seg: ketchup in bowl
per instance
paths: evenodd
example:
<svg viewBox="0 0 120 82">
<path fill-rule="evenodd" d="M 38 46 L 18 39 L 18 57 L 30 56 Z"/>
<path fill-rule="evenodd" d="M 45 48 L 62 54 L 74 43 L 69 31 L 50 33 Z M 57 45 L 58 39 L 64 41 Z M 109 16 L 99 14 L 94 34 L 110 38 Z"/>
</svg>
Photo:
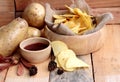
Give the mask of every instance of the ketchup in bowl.
<svg viewBox="0 0 120 82">
<path fill-rule="evenodd" d="M 34 51 L 41 50 L 46 48 L 47 46 L 48 48 L 48 44 L 42 43 L 35 43 L 28 45 L 23 48 L 29 50 Z"/>
</svg>

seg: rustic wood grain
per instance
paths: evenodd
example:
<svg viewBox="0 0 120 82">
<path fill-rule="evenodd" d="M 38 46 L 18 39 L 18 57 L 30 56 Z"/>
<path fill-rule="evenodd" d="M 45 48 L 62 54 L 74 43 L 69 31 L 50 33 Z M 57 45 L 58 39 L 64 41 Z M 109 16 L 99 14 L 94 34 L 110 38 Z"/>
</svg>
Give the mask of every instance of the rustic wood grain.
<svg viewBox="0 0 120 82">
<path fill-rule="evenodd" d="M 4 70 L 1 72 L 0 73 L 0 82 L 4 82 L 5 78 L 6 78 L 7 70 L 8 69 Z"/>
<path fill-rule="evenodd" d="M 106 38 L 104 46 L 98 51 L 94 53 L 93 54 L 93 62 L 94 68 L 95 82 L 119 82 L 120 80 L 120 25 L 109 25 L 107 26 L 106 27 Z"/>
<path fill-rule="evenodd" d="M 15 11 L 14 4 L 14 0 L 0 0 L 0 26 L 7 24 L 12 20 L 15 18 Z"/>
<path fill-rule="evenodd" d="M 16 4 L 16 11 L 23 11 L 26 6 L 32 2 L 38 2 L 43 4 L 47 3 L 46 2 L 51 4 L 53 8 L 62 9 L 66 8 L 63 6 L 66 4 L 70 5 L 71 4 L 71 0 L 63 0 L 65 1 L 61 0 L 57 1 L 58 0 L 15 0 Z M 86 0 L 86 2 L 91 6 L 89 7 L 96 8 L 105 8 L 118 7 L 120 6 L 120 0 Z"/>
<path fill-rule="evenodd" d="M 114 19 L 108 22 L 108 24 L 120 24 L 120 19 L 119 21 L 120 17 L 120 7 L 114 7 L 116 8 L 112 7 L 114 8 L 93 8 L 92 11 L 95 16 L 98 15 L 99 15 L 109 12 L 113 14 L 114 18 Z M 21 17 L 22 12 L 16 12 L 16 16 L 14 17 Z"/>
<path fill-rule="evenodd" d="M 17 70 L 17 66 L 10 67 L 6 76 L 5 82 L 49 82 L 49 72 L 47 68 L 48 66 L 49 58 L 48 60 L 42 63 L 38 64 L 36 64 L 37 68 L 38 68 L 38 72 L 37 75 L 33 76 L 30 77 L 28 74 L 28 70 L 25 69 L 24 72 L 25 73 L 21 76 L 17 76 L 16 72 Z M 84 56 L 80 56 L 80 60 L 81 59 L 86 62 L 89 66 L 90 67 L 86 69 L 87 74 L 88 72 L 89 78 L 90 76 L 92 80 L 93 79 L 93 75 L 92 72 L 93 74 L 92 70 L 91 57 L 91 55 L 88 55 Z"/>
<path fill-rule="evenodd" d="M 14 12 L 15 8 L 14 10 L 14 0 L 0 0 L 0 12 Z"/>
<path fill-rule="evenodd" d="M 28 70 L 24 68 L 24 72 L 22 76 L 17 76 L 16 71 L 17 73 L 17 66 L 10 67 L 7 74 L 5 81 L 6 82 L 48 82 L 49 78 L 49 72 L 47 68 L 48 66 L 49 58 L 48 60 L 44 62 L 39 64 L 34 64 L 37 66 L 38 70 L 38 71 L 37 75 L 33 76 L 29 76 L 29 74 Z"/>
<path fill-rule="evenodd" d="M 23 11 L 25 7 L 29 4 L 33 2 L 37 2 L 42 4 L 43 5 L 46 3 L 50 3 L 51 4 L 53 8 L 62 9 L 63 9 L 65 4 L 69 5 L 70 3 L 71 5 L 71 1 L 69 0 L 63 0 L 65 1 L 59 0 L 60 1 L 54 0 L 15 0 L 16 4 L 16 11 Z"/>
<path fill-rule="evenodd" d="M 120 5 L 120 0 L 86 0 L 86 1 L 89 5 L 90 7 L 95 8 L 106 8 L 119 7 Z"/>
<path fill-rule="evenodd" d="M 7 24 L 12 21 L 15 17 L 15 13 L 13 12 L 0 12 L 0 26 Z"/>
<path fill-rule="evenodd" d="M 114 7 L 116 8 L 112 7 L 114 8 L 96 8 L 92 9 L 94 15 L 101 15 L 101 14 L 109 12 L 113 14 L 114 18 L 114 19 L 108 22 L 108 24 L 120 24 L 120 7 Z"/>
</svg>

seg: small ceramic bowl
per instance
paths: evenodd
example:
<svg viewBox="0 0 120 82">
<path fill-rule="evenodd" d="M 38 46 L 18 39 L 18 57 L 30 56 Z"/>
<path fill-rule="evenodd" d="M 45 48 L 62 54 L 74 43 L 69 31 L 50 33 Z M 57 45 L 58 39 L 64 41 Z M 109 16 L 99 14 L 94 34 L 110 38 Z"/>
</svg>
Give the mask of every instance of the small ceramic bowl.
<svg viewBox="0 0 120 82">
<path fill-rule="evenodd" d="M 20 50 L 21 54 L 23 57 L 24 58 L 31 63 L 40 63 L 48 59 L 50 55 L 51 51 L 51 47 L 50 42 L 48 39 L 40 37 L 31 37 L 33 38 L 29 38 L 27 39 L 22 41 L 19 46 L 20 46 Z"/>
</svg>

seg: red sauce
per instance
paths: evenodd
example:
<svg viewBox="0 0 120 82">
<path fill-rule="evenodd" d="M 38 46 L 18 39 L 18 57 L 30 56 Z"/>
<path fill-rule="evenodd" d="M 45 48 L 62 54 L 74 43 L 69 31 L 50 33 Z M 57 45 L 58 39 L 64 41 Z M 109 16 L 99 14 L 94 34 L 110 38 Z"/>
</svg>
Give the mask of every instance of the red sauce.
<svg viewBox="0 0 120 82">
<path fill-rule="evenodd" d="M 33 43 L 35 44 L 31 44 L 24 47 L 24 49 L 30 50 L 33 51 L 41 50 L 49 46 L 47 45 L 49 44 L 39 43 Z"/>
</svg>

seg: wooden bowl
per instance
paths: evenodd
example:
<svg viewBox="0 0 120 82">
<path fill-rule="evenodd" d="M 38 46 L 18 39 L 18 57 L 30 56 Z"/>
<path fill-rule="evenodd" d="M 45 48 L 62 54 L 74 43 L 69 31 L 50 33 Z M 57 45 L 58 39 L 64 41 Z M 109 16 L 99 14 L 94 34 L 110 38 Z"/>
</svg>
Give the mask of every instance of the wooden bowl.
<svg viewBox="0 0 120 82">
<path fill-rule="evenodd" d="M 104 27 L 100 29 L 100 30 L 90 34 L 84 35 L 77 35 L 73 36 L 63 35 L 58 34 L 52 31 L 46 26 L 45 29 L 45 35 L 48 39 L 52 41 L 59 40 L 60 40 L 66 43 L 70 49 L 72 49 L 76 54 L 77 55 L 84 55 L 89 54 L 96 51 L 102 47 L 104 43 L 105 37 L 105 31 Z"/>
<path fill-rule="evenodd" d="M 29 38 L 24 40 L 20 43 L 20 50 L 21 54 L 23 57 L 24 58 L 31 63 L 40 63 L 48 59 L 50 55 L 51 51 L 51 47 L 50 42 L 48 39 L 40 37 L 31 37 L 33 38 Z"/>
</svg>

